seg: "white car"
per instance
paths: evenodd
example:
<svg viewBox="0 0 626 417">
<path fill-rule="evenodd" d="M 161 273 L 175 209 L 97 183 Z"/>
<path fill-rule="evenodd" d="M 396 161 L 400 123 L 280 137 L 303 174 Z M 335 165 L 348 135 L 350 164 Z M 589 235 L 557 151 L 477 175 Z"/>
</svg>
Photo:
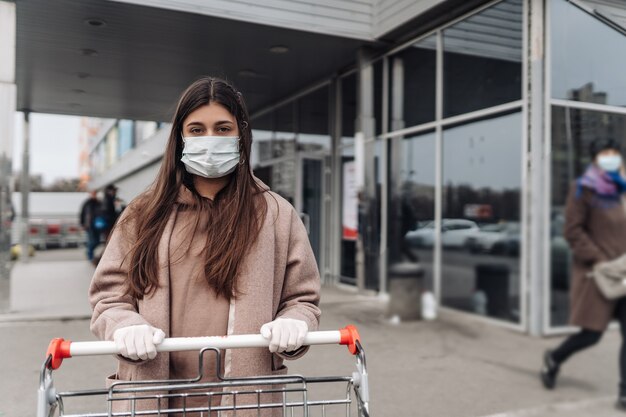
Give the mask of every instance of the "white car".
<svg viewBox="0 0 626 417">
<path fill-rule="evenodd" d="M 480 231 L 478 225 L 474 222 L 470 220 L 460 219 L 442 219 L 442 229 L 441 238 L 443 247 L 452 248 L 462 248 L 466 247 L 469 238 L 473 236 Z M 418 247 L 434 247 L 435 229 L 434 222 L 430 222 L 417 230 L 409 231 L 405 236 L 405 240 L 409 246 Z"/>
<path fill-rule="evenodd" d="M 514 244 L 510 242 L 518 242 L 520 233 L 520 224 L 516 222 L 508 222 L 504 223 L 490 224 L 482 226 L 478 232 L 468 240 L 467 245 L 472 252 L 476 252 L 493 253 L 499 250 L 507 251 L 505 250 Z"/>
</svg>

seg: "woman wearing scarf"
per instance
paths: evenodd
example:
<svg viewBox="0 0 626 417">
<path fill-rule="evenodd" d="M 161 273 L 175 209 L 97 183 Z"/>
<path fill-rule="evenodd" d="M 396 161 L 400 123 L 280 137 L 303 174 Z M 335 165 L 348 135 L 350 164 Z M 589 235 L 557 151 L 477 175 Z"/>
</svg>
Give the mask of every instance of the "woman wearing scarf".
<svg viewBox="0 0 626 417">
<path fill-rule="evenodd" d="M 615 317 L 620 323 L 622 339 L 626 339 L 626 299 L 608 300 L 601 294 L 594 280 L 587 277 L 594 264 L 614 259 L 626 253 L 626 213 L 623 201 L 626 185 L 619 143 L 613 139 L 599 139 L 592 143 L 590 149 L 592 161 L 583 176 L 579 178 L 571 189 L 567 199 L 565 216 L 566 220 L 564 232 L 573 254 L 573 271 L 570 290 L 570 324 L 581 328 L 579 332 L 571 336 L 555 349 L 546 351 L 543 359 L 544 365 L 541 371 L 541 379 L 547 389 L 554 388 L 560 366 L 573 354 L 596 344 L 601 338 L 611 320 Z M 622 342 L 620 357 L 620 378 L 618 407 L 626 412 L 626 345 Z"/>
</svg>

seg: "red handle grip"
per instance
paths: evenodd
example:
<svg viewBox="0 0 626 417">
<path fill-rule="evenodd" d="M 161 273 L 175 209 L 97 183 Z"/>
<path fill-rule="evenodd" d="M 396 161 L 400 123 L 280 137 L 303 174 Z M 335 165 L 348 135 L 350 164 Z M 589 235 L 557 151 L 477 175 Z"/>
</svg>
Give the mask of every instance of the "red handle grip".
<svg viewBox="0 0 626 417">
<path fill-rule="evenodd" d="M 349 325 L 344 328 L 340 330 L 341 338 L 340 345 L 347 345 L 350 353 L 354 355 L 357 354 L 357 349 L 356 342 L 361 342 L 360 336 L 357 329 L 355 325 Z"/>
<path fill-rule="evenodd" d="M 62 338 L 54 338 L 50 343 L 47 350 L 46 354 L 46 358 L 51 356 L 52 358 L 48 367 L 54 370 L 58 369 L 61 365 L 64 358 L 71 358 L 70 349 L 71 340 L 65 340 Z"/>
</svg>

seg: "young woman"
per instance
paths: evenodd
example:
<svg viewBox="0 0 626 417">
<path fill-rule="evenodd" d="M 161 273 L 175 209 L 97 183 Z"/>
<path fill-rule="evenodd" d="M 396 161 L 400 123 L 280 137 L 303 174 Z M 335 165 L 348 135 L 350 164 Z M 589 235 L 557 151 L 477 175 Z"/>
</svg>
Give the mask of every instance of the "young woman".
<svg viewBox="0 0 626 417">
<path fill-rule="evenodd" d="M 93 278 L 89 295 L 93 310 L 91 329 L 101 339 L 114 340 L 121 354 L 116 373 L 108 382 L 192 378 L 198 374 L 198 352 L 156 353 L 156 346 L 166 337 L 184 337 L 260 333 L 271 342 L 269 349 L 239 349 L 225 352 L 221 366 L 226 377 L 286 374 L 283 358 L 299 358 L 306 350 L 302 345 L 306 333 L 317 329 L 320 313 L 318 306 L 320 285 L 319 273 L 305 228 L 293 207 L 252 175 L 250 164 L 252 134 L 243 97 L 227 82 L 214 78 L 202 78 L 191 85 L 180 98 L 159 173 L 153 185 L 129 205 L 120 217 Z M 216 366 L 214 358 L 207 358 L 204 374 L 207 380 L 215 379 Z M 182 401 L 172 399 L 169 407 L 179 407 Z M 137 408 L 153 408 L 156 404 L 147 402 Z M 220 403 L 229 403 L 232 399 L 225 395 Z M 206 399 L 199 399 L 197 403 L 206 406 Z"/>
<path fill-rule="evenodd" d="M 560 366 L 572 355 L 597 343 L 613 318 L 617 318 L 620 324 L 623 340 L 626 335 L 626 298 L 611 302 L 601 294 L 593 279 L 588 278 L 588 274 L 596 263 L 614 259 L 626 253 L 626 213 L 623 198 L 626 191 L 626 180 L 623 175 L 623 167 L 619 143 L 612 139 L 599 139 L 592 143 L 590 151 L 593 162 L 582 176 L 571 189 L 567 200 L 565 217 L 566 221 L 564 233 L 573 253 L 573 270 L 570 292 L 570 323 L 581 328 L 580 332 L 568 338 L 557 349 L 547 351 L 544 355 L 544 365 L 541 372 L 542 382 L 547 389 L 554 388 Z M 620 358 L 620 381 L 618 407 L 626 411 L 626 344 L 622 343 Z"/>
</svg>

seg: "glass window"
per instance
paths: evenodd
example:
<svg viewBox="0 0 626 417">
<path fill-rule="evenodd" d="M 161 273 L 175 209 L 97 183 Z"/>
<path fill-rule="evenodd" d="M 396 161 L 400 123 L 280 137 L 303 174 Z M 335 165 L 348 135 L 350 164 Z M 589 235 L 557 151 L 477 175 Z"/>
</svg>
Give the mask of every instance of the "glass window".
<svg viewBox="0 0 626 417">
<path fill-rule="evenodd" d="M 296 160 L 289 160 L 285 161 L 281 161 L 265 167 L 256 167 L 253 174 L 270 187 L 273 192 L 275 192 L 287 200 L 290 204 L 295 205 Z"/>
<path fill-rule="evenodd" d="M 295 110 L 295 104 L 292 102 L 281 107 L 274 111 L 274 134 L 271 147 L 272 151 L 272 158 L 291 157 L 295 157 L 296 147 Z"/>
<path fill-rule="evenodd" d="M 346 147 L 342 148 L 341 161 L 341 173 L 342 177 L 341 196 L 342 200 L 341 205 L 341 220 L 342 224 L 341 237 L 341 261 L 340 280 L 345 283 L 356 285 L 356 243 L 358 235 L 358 203 L 359 199 L 357 186 L 356 169 L 354 158 L 354 147 Z"/>
<path fill-rule="evenodd" d="M 443 31 L 444 51 L 444 118 L 482 109 L 521 99 L 522 87 L 522 19 L 523 0 L 506 0 L 473 15 Z"/>
<path fill-rule="evenodd" d="M 301 98 L 296 102 L 297 110 L 297 125 L 296 129 L 298 134 L 297 138 L 298 146 L 298 150 L 306 152 L 330 151 L 331 144 L 331 140 L 329 132 L 329 91 L 328 87 L 324 87 L 313 92 Z"/>
<path fill-rule="evenodd" d="M 432 290 L 434 286 L 433 277 L 434 212 L 435 202 L 435 134 L 431 132 L 412 137 L 392 139 L 390 160 L 398 162 L 389 166 L 390 178 L 390 188 L 388 222 L 389 238 L 389 270 L 393 271 L 393 265 L 406 262 L 419 263 L 425 273 L 425 287 Z"/>
<path fill-rule="evenodd" d="M 105 169 L 105 144 L 102 140 L 96 147 L 94 151 L 90 154 L 91 160 L 91 167 L 92 177 L 98 176 L 98 175 L 103 173 Z"/>
<path fill-rule="evenodd" d="M 274 135 L 273 130 L 273 112 L 269 112 L 250 121 L 252 129 L 253 142 L 252 143 L 251 158 L 253 168 L 261 161 L 272 159 L 272 140 Z"/>
<path fill-rule="evenodd" d="M 412 45 L 389 59 L 392 83 L 398 83 L 398 87 L 402 88 L 400 95 L 390 95 L 390 110 L 391 130 L 396 130 L 428 122 L 435 120 L 436 66 L 436 37 L 434 35 Z"/>
<path fill-rule="evenodd" d="M 622 147 L 626 147 L 626 115 L 568 108 L 553 106 L 552 111 L 552 199 L 550 241 L 551 275 L 551 326 L 562 326 L 567 324 L 569 311 L 569 300 L 568 295 L 571 273 L 571 254 L 568 243 L 563 236 L 563 230 L 565 222 L 564 209 L 566 198 L 572 184 L 584 171 L 591 162 L 588 150 L 592 141 L 599 137 L 612 137 L 622 141 Z"/>
<path fill-rule="evenodd" d="M 119 131 L 117 126 L 115 126 L 107 133 L 105 141 L 106 147 L 106 158 L 105 162 L 107 168 L 114 164 L 118 160 L 117 151 L 118 147 Z"/>
<path fill-rule="evenodd" d="M 119 132 L 119 136 L 118 159 L 134 147 L 134 122 L 131 120 L 120 120 L 118 123 Z"/>
<path fill-rule="evenodd" d="M 380 282 L 379 275 L 379 262 L 381 227 L 380 210 L 381 204 L 382 177 L 380 168 L 383 149 L 383 144 L 387 145 L 387 141 L 375 140 L 367 140 L 364 144 L 364 165 L 365 169 L 364 176 L 365 185 L 358 199 L 358 233 L 363 245 L 364 259 L 364 272 L 365 288 L 378 291 Z M 373 187 L 366 186 L 373 183 Z"/>
<path fill-rule="evenodd" d="M 551 57 L 552 65 L 551 72 L 552 96 L 556 98 L 595 103 L 622 106 L 626 105 L 626 40 L 626 36 L 608 26 L 596 18 L 563 0 L 551 0 Z M 622 4 L 623 9 L 626 13 L 626 6 Z"/>
<path fill-rule="evenodd" d="M 265 114 L 252 120 L 251 124 L 253 131 L 253 146 L 251 159 L 254 167 L 260 161 L 264 161 L 277 158 L 290 157 L 295 157 L 296 149 L 296 134 L 294 122 L 295 110 L 294 103 L 289 103 L 281 107 Z"/>
<path fill-rule="evenodd" d="M 515 113 L 445 129 L 443 139 L 443 217 L 441 234 L 442 250 L 442 302 L 446 306 L 508 321 L 520 322 L 520 240 L 522 151 L 522 113 Z M 494 231 L 493 225 L 500 225 L 502 230 Z"/>
</svg>

